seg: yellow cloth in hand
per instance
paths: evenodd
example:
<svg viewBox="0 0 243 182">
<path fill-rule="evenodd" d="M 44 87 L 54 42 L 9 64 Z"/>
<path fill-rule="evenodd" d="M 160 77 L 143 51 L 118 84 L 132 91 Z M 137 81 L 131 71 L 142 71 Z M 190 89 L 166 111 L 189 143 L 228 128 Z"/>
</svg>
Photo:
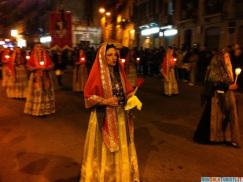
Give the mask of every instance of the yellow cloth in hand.
<svg viewBox="0 0 243 182">
<path fill-rule="evenodd" d="M 141 110 L 142 106 L 142 102 L 139 100 L 137 96 L 134 95 L 132 96 L 128 99 L 126 106 L 125 104 L 125 110 L 129 110 L 135 107 L 139 110 Z"/>
</svg>

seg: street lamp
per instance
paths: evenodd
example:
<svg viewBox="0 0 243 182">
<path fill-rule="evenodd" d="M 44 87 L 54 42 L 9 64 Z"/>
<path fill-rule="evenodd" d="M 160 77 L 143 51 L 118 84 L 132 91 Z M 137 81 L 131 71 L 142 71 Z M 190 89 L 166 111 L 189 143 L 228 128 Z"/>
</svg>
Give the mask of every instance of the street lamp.
<svg viewBox="0 0 243 182">
<path fill-rule="evenodd" d="M 111 16 L 111 12 L 106 12 L 106 16 Z"/>
<path fill-rule="evenodd" d="M 172 36 L 177 34 L 178 32 L 178 30 L 173 28 L 172 29 L 168 29 L 164 31 L 164 36 Z"/>
<path fill-rule="evenodd" d="M 167 26 L 160 27 L 159 36 L 161 37 L 165 36 L 163 37 L 168 37 L 176 35 L 178 32 L 178 30 L 171 25 L 167 25 Z"/>
<path fill-rule="evenodd" d="M 99 9 L 99 13 L 104 14 L 106 10 L 102 7 Z"/>
<path fill-rule="evenodd" d="M 105 41 L 104 40 L 104 34 L 106 23 L 106 19 L 105 12 L 106 12 L 105 8 L 101 7 L 100 9 L 99 7 L 99 12 L 101 15 L 100 21 L 101 31 L 101 42 Z"/>
<path fill-rule="evenodd" d="M 27 43 L 26 45 L 26 40 L 24 39 L 18 39 L 17 42 L 18 47 L 23 48 L 21 47 L 26 47 Z"/>
<path fill-rule="evenodd" d="M 15 37 L 15 39 L 18 35 L 18 31 L 16 29 L 12 29 L 10 33 L 12 37 Z"/>
<path fill-rule="evenodd" d="M 106 10 L 105 8 L 101 7 L 100 9 L 99 7 L 99 12 L 101 15 L 100 21 L 101 31 L 101 40 L 102 42 L 107 40 L 107 38 L 108 40 L 110 35 L 109 34 L 110 27 L 109 29 L 111 18 L 111 14 L 112 16 L 111 12 Z"/>
</svg>

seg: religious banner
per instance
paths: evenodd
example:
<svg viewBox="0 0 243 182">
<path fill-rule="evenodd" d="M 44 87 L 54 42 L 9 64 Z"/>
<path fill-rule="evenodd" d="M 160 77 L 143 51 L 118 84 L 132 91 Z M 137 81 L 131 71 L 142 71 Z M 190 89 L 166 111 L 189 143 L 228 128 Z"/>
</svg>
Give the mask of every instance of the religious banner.
<svg viewBox="0 0 243 182">
<path fill-rule="evenodd" d="M 71 12 L 62 10 L 57 11 L 51 12 L 50 17 L 50 33 L 52 38 L 51 47 L 52 48 L 63 49 L 72 47 L 72 17 Z"/>
</svg>

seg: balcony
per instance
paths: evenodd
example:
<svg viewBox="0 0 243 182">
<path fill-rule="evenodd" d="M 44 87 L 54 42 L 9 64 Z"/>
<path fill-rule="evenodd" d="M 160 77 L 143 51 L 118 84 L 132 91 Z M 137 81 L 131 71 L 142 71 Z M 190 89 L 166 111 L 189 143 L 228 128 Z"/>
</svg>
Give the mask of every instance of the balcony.
<svg viewBox="0 0 243 182">
<path fill-rule="evenodd" d="M 216 23 L 220 22 L 225 19 L 226 15 L 225 13 L 213 13 L 215 14 L 210 14 L 204 15 L 204 18 L 205 22 L 210 23 Z"/>
</svg>

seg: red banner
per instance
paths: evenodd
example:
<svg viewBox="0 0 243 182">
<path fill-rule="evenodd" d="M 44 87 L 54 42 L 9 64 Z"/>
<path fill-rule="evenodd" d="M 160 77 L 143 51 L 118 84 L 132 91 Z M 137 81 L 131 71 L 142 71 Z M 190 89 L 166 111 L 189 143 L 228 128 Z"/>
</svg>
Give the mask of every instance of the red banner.
<svg viewBox="0 0 243 182">
<path fill-rule="evenodd" d="M 61 10 L 59 11 L 51 12 L 50 17 L 50 33 L 52 37 L 51 47 L 58 47 L 63 49 L 63 48 L 67 47 L 71 48 L 72 46 L 72 17 L 71 12 Z"/>
</svg>

